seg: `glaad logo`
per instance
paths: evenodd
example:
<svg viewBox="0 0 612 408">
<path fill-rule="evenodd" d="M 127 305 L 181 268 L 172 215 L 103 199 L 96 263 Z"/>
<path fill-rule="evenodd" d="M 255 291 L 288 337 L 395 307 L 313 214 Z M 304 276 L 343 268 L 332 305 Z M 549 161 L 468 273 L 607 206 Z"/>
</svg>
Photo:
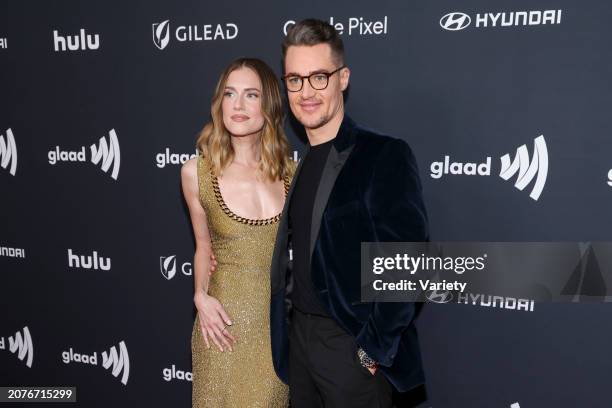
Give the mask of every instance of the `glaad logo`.
<svg viewBox="0 0 612 408">
<path fill-rule="evenodd" d="M 99 34 L 90 35 L 85 33 L 85 29 L 80 29 L 79 35 L 69 35 L 65 36 L 59 35 L 57 30 L 53 30 L 54 51 L 58 52 L 61 51 L 98 50 L 100 45 Z"/>
<path fill-rule="evenodd" d="M 130 367 L 128 351 L 124 341 L 119 342 L 119 354 L 118 354 L 115 346 L 111 347 L 108 353 L 104 351 L 102 352 L 103 362 L 103 367 L 107 369 L 111 368 L 112 376 L 117 377 L 123 371 L 121 382 L 126 386 L 128 380 Z"/>
<path fill-rule="evenodd" d="M 14 248 L 10 247 L 0 246 L 0 256 L 5 256 L 13 258 L 25 258 L 25 249 L 21 248 Z"/>
<path fill-rule="evenodd" d="M 500 175 L 504 180 L 508 180 L 518 172 L 518 176 L 514 186 L 521 191 L 536 177 L 536 181 L 530 194 L 531 198 L 537 201 L 541 194 L 545 186 L 548 172 L 548 155 L 546 143 L 543 134 L 534 140 L 534 155 L 530 162 L 529 155 L 526 145 L 523 145 L 518 148 L 514 159 L 511 164 L 509 153 L 501 157 L 501 168 Z"/>
<path fill-rule="evenodd" d="M 17 354 L 17 358 L 21 361 L 26 360 L 25 365 L 31 369 L 33 360 L 33 344 L 30 332 L 27 326 L 23 327 L 22 332 L 17 331 L 14 336 L 8 336 L 9 346 L 9 351 L 14 354 Z M 5 338 L 0 336 L 0 350 L 5 350 L 6 348 Z"/>
<path fill-rule="evenodd" d="M 477 13 L 473 19 L 467 14 L 460 12 L 451 12 L 446 14 L 440 19 L 439 24 L 443 29 L 451 31 L 458 31 L 467 28 L 474 19 L 475 23 L 473 27 L 478 28 L 497 27 L 526 26 L 561 24 L 562 9 L 550 10 L 541 11 L 537 10 L 527 11 L 508 12 L 486 13 Z"/>
<path fill-rule="evenodd" d="M 198 151 L 196 150 L 194 154 L 184 153 L 171 153 L 170 148 L 166 147 L 164 152 L 156 154 L 156 164 L 158 168 L 163 168 L 169 164 L 176 164 L 176 165 L 185 163 L 189 159 L 197 157 Z"/>
<path fill-rule="evenodd" d="M 102 367 L 106 369 L 111 369 L 112 376 L 117 377 L 121 374 L 121 382 L 126 386 L 129 378 L 130 364 L 128 351 L 124 341 L 120 341 L 118 346 L 120 351 L 118 352 L 116 346 L 112 346 L 108 352 L 102 350 Z M 98 366 L 98 356 L 96 351 L 92 355 L 75 352 L 71 346 L 68 351 L 62 351 L 62 360 L 65 364 L 74 363 L 88 364 L 91 365 Z"/>
<path fill-rule="evenodd" d="M 8 45 L 7 46 L 8 42 L 7 44 L 7 38 L 0 38 L 0 48 L 5 49 L 7 49 Z"/>
<path fill-rule="evenodd" d="M 9 173 L 15 177 L 17 166 L 17 150 L 15 141 L 14 136 L 11 129 L 9 127 L 6 132 L 6 141 L 4 135 L 0 135 L 0 165 L 5 169 L 10 166 Z"/>
<path fill-rule="evenodd" d="M 171 368 L 163 368 L 162 372 L 164 380 L 169 382 L 174 379 L 181 380 L 189 381 L 193 381 L 193 377 L 192 373 L 187 371 L 177 370 L 174 363 Z"/>
<path fill-rule="evenodd" d="M 172 255 L 167 257 L 161 256 L 160 259 L 160 271 L 163 276 L 168 280 L 172 279 L 176 274 L 176 255 Z M 183 275 L 190 276 L 192 275 L 192 266 L 191 262 L 183 262 L 180 268 Z"/>
<path fill-rule="evenodd" d="M 96 166 L 101 160 L 102 164 L 101 167 L 104 172 L 107 172 L 112 164 L 113 168 L 111 176 L 113 179 L 117 180 L 120 166 L 120 150 L 117 136 L 115 130 L 111 129 L 109 133 L 110 148 L 104 137 L 100 137 L 98 148 L 93 143 L 90 147 L 91 151 L 91 162 Z"/>
<path fill-rule="evenodd" d="M 349 36 L 354 35 L 364 36 L 371 35 L 386 35 L 388 32 L 388 16 L 384 16 L 379 20 L 368 20 L 361 17 L 350 17 L 347 22 L 344 23 L 335 21 L 333 16 L 329 18 L 329 23 L 341 36 L 346 32 Z M 284 35 L 287 35 L 288 29 L 297 23 L 293 20 L 288 20 L 283 25 L 283 31 Z"/>
<path fill-rule="evenodd" d="M 445 15 L 440 19 L 440 23 L 441 27 L 447 30 L 454 31 L 461 30 L 469 26 L 471 22 L 471 18 L 467 14 L 459 12 L 452 12 Z"/>
<path fill-rule="evenodd" d="M 74 254 L 72 249 L 68 249 L 68 264 L 69 268 L 77 268 L 99 270 L 103 270 L 107 271 L 111 269 L 111 258 L 109 257 L 104 258 L 98 255 L 97 251 L 93 251 L 93 255 L 78 255 Z"/>
<path fill-rule="evenodd" d="M 174 31 L 174 38 L 179 42 L 193 42 L 223 40 L 232 40 L 237 38 L 239 29 L 237 25 L 233 23 L 220 23 L 216 24 L 190 25 L 178 25 Z M 165 20 L 160 23 L 152 23 L 153 42 L 156 47 L 161 50 L 165 49 L 168 45 L 172 36 L 172 33 L 169 20 Z"/>
<path fill-rule="evenodd" d="M 193 154 L 187 153 L 172 153 L 169 147 L 166 147 L 164 151 L 156 154 L 155 158 L 156 162 L 156 166 L 159 168 L 165 168 L 168 164 L 179 165 L 184 164 L 188 160 L 197 157 L 199 154 L 197 148 Z M 298 151 L 294 150 L 292 154 L 289 158 L 295 162 L 299 162 L 299 155 Z"/>
<path fill-rule="evenodd" d="M 534 155 L 530 161 L 526 144 L 517 148 L 514 160 L 511 163 L 509 154 L 506 154 L 500 158 L 501 162 L 501 170 L 499 175 L 502 179 L 507 180 L 514 176 L 518 172 L 517 179 L 514 186 L 521 191 L 535 178 L 535 182 L 530 195 L 533 200 L 537 201 L 543 191 L 547 179 L 548 169 L 548 157 L 547 146 L 543 135 L 541 135 L 534 140 Z M 450 156 L 445 156 L 443 162 L 432 162 L 430 169 L 430 176 L 435 179 L 439 179 L 444 175 L 468 175 L 491 176 L 491 157 L 487 157 L 485 162 L 481 163 L 466 163 L 450 161 Z"/>
<path fill-rule="evenodd" d="M 101 168 L 106 174 L 112 165 L 112 169 L 111 176 L 114 180 L 118 179 L 120 168 L 120 148 L 117 135 L 115 129 L 110 129 L 108 143 L 105 137 L 100 138 L 97 146 L 94 144 L 90 145 L 91 161 L 94 165 L 101 163 Z M 66 162 L 86 162 L 86 147 L 82 146 L 80 150 L 76 151 L 68 151 L 60 150 L 60 146 L 56 146 L 55 149 L 48 152 L 48 158 L 49 164 L 54 165 L 59 161 Z"/>
</svg>

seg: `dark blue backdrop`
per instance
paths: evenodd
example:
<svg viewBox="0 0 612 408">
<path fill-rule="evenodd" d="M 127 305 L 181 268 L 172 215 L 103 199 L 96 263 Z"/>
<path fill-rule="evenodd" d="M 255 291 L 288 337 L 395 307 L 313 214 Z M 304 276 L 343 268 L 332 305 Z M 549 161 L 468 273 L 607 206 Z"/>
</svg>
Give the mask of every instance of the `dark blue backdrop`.
<svg viewBox="0 0 612 408">
<path fill-rule="evenodd" d="M 261 57 L 281 74 L 280 44 L 286 22 L 314 16 L 342 24 L 348 64 L 352 71 L 346 111 L 359 123 L 408 141 L 418 158 L 434 240 L 531 241 L 611 240 L 612 169 L 610 48 L 612 7 L 607 1 L 531 0 L 392 1 L 230 2 L 55 2 L 10 0 L 0 5 L 0 205 L 0 385 L 77 385 L 80 407 L 190 406 L 190 338 L 193 316 L 191 263 L 194 247 L 190 224 L 180 191 L 179 164 L 194 152 L 195 137 L 207 119 L 212 91 L 222 69 L 231 59 L 244 55 Z M 467 304 L 426 305 L 419 322 L 431 407 L 612 407 L 609 385 L 612 368 L 610 312 L 609 304 L 538 304 L 529 312 Z M 489 175 L 437 174 L 434 169 L 447 155 L 450 163 L 490 163 Z M 501 177 L 501 157 L 508 153 L 518 170 L 506 180 Z M 289 137 L 299 156 L 304 146 L 288 124 Z M 535 153 L 534 140 L 543 135 L 547 157 Z M 529 182 L 522 191 L 515 187 L 522 167 Z M 532 196 L 538 175 L 545 179 L 536 201 Z M 93 357 L 96 364 L 76 362 L 77 354 Z"/>
</svg>

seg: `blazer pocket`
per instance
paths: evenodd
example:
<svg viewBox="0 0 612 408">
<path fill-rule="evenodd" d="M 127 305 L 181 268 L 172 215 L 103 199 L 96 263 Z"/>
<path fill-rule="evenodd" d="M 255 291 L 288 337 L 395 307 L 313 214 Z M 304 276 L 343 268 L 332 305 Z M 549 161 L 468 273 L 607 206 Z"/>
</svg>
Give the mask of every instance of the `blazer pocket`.
<svg viewBox="0 0 612 408">
<path fill-rule="evenodd" d="M 351 216 L 355 217 L 359 216 L 360 212 L 360 203 L 358 200 L 354 200 L 345 203 L 339 206 L 328 207 L 325 211 L 324 216 L 329 221 L 343 217 Z"/>
</svg>

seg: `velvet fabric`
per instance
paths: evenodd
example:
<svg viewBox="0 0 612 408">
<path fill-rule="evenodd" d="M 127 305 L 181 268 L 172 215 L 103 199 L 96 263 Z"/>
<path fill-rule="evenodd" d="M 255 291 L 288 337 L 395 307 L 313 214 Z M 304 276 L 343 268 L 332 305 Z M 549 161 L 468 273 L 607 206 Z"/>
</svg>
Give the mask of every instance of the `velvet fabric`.
<svg viewBox="0 0 612 408">
<path fill-rule="evenodd" d="M 369 356 L 379 363 L 379 368 L 398 392 L 405 392 L 425 382 L 414 318 L 418 312 L 415 303 L 360 302 L 360 260 L 361 242 L 419 242 L 428 240 L 428 226 L 416 161 L 409 146 L 405 141 L 377 134 L 357 126 L 349 117 L 345 116 L 329 154 L 315 200 L 312 219 L 311 259 L 313 287 L 324 307 L 342 328 L 352 335 Z M 271 324 L 272 354 L 276 373 L 283 381 L 288 382 L 288 326 L 291 314 L 290 294 L 292 289 L 291 263 L 288 254 L 291 231 L 287 211 L 294 185 L 289 190 L 279 227 L 271 268 Z M 299 164 L 293 182 L 298 179 L 300 168 Z"/>
</svg>

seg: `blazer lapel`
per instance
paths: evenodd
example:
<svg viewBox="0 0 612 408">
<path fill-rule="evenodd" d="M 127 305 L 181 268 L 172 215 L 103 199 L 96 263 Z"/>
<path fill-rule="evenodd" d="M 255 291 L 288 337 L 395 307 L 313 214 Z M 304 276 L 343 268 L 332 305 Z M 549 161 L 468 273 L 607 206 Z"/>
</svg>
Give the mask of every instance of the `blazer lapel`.
<svg viewBox="0 0 612 408">
<path fill-rule="evenodd" d="M 354 123 L 346 115 L 336 138 L 333 143 L 326 161 L 322 174 L 315 198 L 313 208 L 310 241 L 310 256 L 312 257 L 316 241 L 318 238 L 322 217 L 324 211 L 336 180 L 354 146 L 354 138 L 353 131 Z"/>
</svg>

